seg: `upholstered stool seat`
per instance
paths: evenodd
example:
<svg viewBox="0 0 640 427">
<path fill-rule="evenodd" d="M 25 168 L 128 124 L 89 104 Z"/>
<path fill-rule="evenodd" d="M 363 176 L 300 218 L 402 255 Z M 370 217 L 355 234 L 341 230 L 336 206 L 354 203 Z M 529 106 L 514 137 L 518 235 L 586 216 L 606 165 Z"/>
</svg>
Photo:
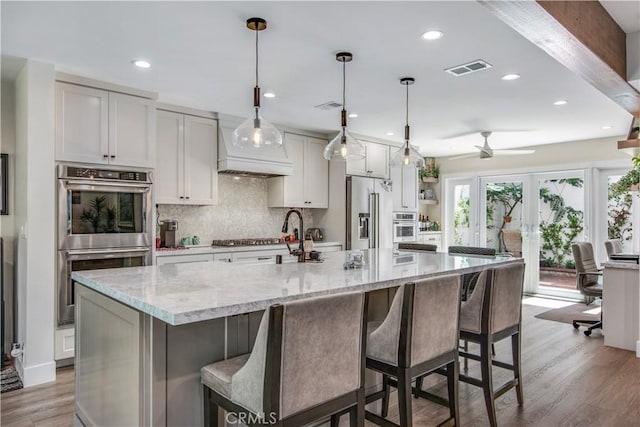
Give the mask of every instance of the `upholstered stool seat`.
<svg viewBox="0 0 640 427">
<path fill-rule="evenodd" d="M 523 263 L 514 263 L 482 271 L 475 288 L 461 308 L 460 315 L 460 337 L 465 340 L 479 344 L 481 354 L 475 354 L 464 351 L 460 352 L 460 356 L 480 362 L 481 379 L 460 375 L 460 380 L 476 386 L 482 387 L 491 427 L 497 426 L 497 421 L 494 400 L 515 386 L 518 404 L 522 406 L 523 400 L 520 360 L 521 305 L 525 267 Z M 512 355 L 512 363 L 494 360 L 490 348 L 493 343 L 511 337 Z M 513 372 L 513 379 L 494 390 L 492 376 L 493 365 Z"/>
<path fill-rule="evenodd" d="M 206 426 L 219 426 L 219 407 L 245 419 L 252 419 L 254 424 L 298 427 L 346 411 L 351 412 L 351 426 L 364 426 L 364 379 L 367 296 L 362 292 L 306 299 L 269 307 L 263 315 L 251 353 L 207 365 L 200 370 L 204 394 L 204 417 Z"/>
<path fill-rule="evenodd" d="M 231 392 L 232 376 L 237 372 L 245 365 L 249 358 L 250 354 L 246 354 L 212 364 L 206 366 L 201 369 L 201 380 L 202 384 L 228 398 L 231 398 Z"/>
<path fill-rule="evenodd" d="M 366 397 L 368 403 L 382 398 L 382 410 L 380 415 L 366 411 L 366 419 L 381 426 L 397 425 L 386 419 L 388 411 L 390 387 L 397 388 L 398 394 L 400 426 L 412 426 L 412 395 L 429 399 L 449 407 L 451 419 L 459 426 L 457 382 L 458 378 L 458 325 L 461 285 L 459 276 L 443 276 L 406 284 L 400 287 L 395 295 L 386 318 L 377 328 L 369 327 L 367 338 L 367 368 L 383 374 L 383 389 Z M 446 366 L 448 371 L 448 399 L 412 387 L 412 379 Z M 332 420 L 332 425 L 337 425 L 337 420 L 335 416 Z"/>
</svg>

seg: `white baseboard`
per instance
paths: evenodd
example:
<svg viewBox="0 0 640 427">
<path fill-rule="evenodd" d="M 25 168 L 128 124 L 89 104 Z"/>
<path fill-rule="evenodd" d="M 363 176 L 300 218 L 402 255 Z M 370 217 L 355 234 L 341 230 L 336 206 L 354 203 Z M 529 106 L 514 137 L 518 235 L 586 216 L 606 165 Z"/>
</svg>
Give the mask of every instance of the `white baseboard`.
<svg viewBox="0 0 640 427">
<path fill-rule="evenodd" d="M 20 359 L 16 359 L 16 369 L 22 381 L 25 388 L 49 382 L 56 381 L 56 365 L 54 361 L 48 363 L 32 366 L 24 367 Z"/>
</svg>

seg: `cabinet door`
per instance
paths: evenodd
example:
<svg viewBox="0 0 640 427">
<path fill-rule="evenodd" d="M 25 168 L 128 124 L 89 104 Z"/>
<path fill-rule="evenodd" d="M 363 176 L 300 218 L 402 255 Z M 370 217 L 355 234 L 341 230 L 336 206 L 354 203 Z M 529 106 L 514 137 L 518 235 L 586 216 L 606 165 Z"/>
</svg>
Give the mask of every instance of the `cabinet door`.
<svg viewBox="0 0 640 427">
<path fill-rule="evenodd" d="M 367 175 L 373 177 L 385 179 L 389 177 L 389 147 L 382 144 L 372 143 L 368 142 L 366 151 L 367 155 L 366 159 L 367 161 Z"/>
<path fill-rule="evenodd" d="M 321 139 L 308 137 L 305 147 L 304 158 L 304 175 L 305 197 L 306 207 L 315 208 L 328 208 L 328 162 L 323 156 L 323 152 L 326 145 L 327 141 Z"/>
<path fill-rule="evenodd" d="M 346 174 L 349 175 L 364 176 L 368 176 L 367 160 L 369 155 L 368 150 L 368 145 L 366 142 L 360 141 L 363 145 L 365 150 L 365 158 L 358 160 L 350 160 L 346 162 Z"/>
<path fill-rule="evenodd" d="M 155 102 L 150 99 L 110 92 L 109 97 L 109 164 L 138 167 L 153 167 L 155 160 Z"/>
<path fill-rule="evenodd" d="M 108 119 L 109 115 L 108 104 L 109 92 L 101 90 L 57 82 L 56 87 L 56 131 L 56 160 L 102 164 L 108 164 Z"/>
<path fill-rule="evenodd" d="M 154 178 L 155 200 L 157 204 L 179 204 L 183 203 L 185 194 L 184 189 L 184 116 L 181 114 L 159 110 L 157 113 L 157 131 L 156 129 L 157 143 L 156 171 Z"/>
<path fill-rule="evenodd" d="M 298 207 L 303 208 L 309 205 L 304 203 L 307 201 L 305 195 L 305 183 L 304 185 L 305 169 L 304 156 L 306 137 L 289 133 L 285 133 L 284 143 L 287 156 L 293 165 L 293 175 L 283 177 L 283 193 L 284 207 Z"/>
<path fill-rule="evenodd" d="M 403 204 L 404 208 L 413 211 L 417 211 L 417 169 L 414 167 L 408 167 L 406 168 L 402 168 L 403 172 Z"/>
<path fill-rule="evenodd" d="M 185 204 L 202 205 L 213 205 L 217 204 L 218 193 L 217 188 L 217 121 L 215 120 L 191 116 L 184 116 L 185 164 Z"/>
</svg>

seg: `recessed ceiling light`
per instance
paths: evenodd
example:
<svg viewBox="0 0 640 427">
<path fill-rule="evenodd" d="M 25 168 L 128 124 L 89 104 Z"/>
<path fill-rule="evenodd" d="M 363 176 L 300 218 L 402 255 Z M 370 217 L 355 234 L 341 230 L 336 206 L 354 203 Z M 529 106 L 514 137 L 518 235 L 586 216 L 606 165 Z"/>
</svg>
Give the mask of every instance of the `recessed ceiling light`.
<svg viewBox="0 0 640 427">
<path fill-rule="evenodd" d="M 606 126 L 602 126 L 603 131 L 604 130 L 607 130 L 612 128 L 612 126 L 608 125 L 604 125 Z"/>
<path fill-rule="evenodd" d="M 357 118 L 358 116 L 358 114 L 356 113 L 350 113 L 348 116 L 348 117 L 353 118 Z"/>
<path fill-rule="evenodd" d="M 424 32 L 421 37 L 425 40 L 436 40 L 442 37 L 443 36 L 443 32 L 436 30 L 430 30 L 425 32 Z"/>
<path fill-rule="evenodd" d="M 388 136 L 392 136 L 395 134 L 392 132 L 386 132 L 385 135 Z"/>
<path fill-rule="evenodd" d="M 145 69 L 151 68 L 151 63 L 145 60 L 134 60 L 133 63 L 136 67 L 140 68 Z"/>
<path fill-rule="evenodd" d="M 554 102 L 553 101 L 553 105 L 557 106 L 561 106 L 566 104 L 569 102 L 565 100 L 559 100 Z"/>
<path fill-rule="evenodd" d="M 267 98 L 275 98 L 275 93 L 269 92 L 265 92 L 263 96 Z"/>
<path fill-rule="evenodd" d="M 520 75 L 518 74 L 507 74 L 501 77 L 502 80 L 506 80 L 506 81 L 519 79 L 520 77 Z"/>
</svg>

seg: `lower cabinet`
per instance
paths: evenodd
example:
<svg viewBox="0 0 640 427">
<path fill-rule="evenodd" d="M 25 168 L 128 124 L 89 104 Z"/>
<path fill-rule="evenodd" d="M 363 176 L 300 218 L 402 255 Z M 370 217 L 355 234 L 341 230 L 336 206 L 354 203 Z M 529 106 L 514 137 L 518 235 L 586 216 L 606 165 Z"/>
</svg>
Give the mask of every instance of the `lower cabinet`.
<svg viewBox="0 0 640 427">
<path fill-rule="evenodd" d="M 214 254 L 187 254 L 183 255 L 156 256 L 156 265 L 174 264 L 181 263 L 203 262 L 207 262 L 214 261 Z"/>
</svg>

